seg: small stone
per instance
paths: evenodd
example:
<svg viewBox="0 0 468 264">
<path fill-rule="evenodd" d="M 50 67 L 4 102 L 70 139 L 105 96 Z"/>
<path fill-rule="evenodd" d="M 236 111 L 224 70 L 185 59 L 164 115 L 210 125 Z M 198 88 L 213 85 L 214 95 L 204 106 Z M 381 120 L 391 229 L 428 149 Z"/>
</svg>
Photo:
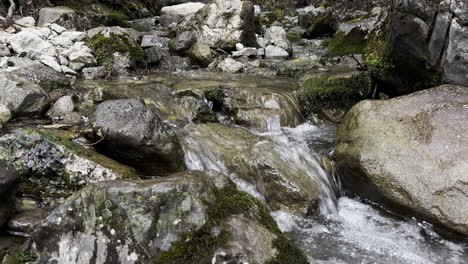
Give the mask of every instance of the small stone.
<svg viewBox="0 0 468 264">
<path fill-rule="evenodd" d="M 52 30 L 58 34 L 60 34 L 66 31 L 67 29 L 57 24 L 51 24 L 50 27 Z"/>
<path fill-rule="evenodd" d="M 96 64 L 97 62 L 93 55 L 91 53 L 84 49 L 70 54 L 69 58 L 71 62 L 78 62 L 83 63 L 87 66 L 92 66 Z"/>
<path fill-rule="evenodd" d="M 265 57 L 268 58 L 287 58 L 289 57 L 289 53 L 283 49 L 279 47 L 270 45 L 265 48 Z"/>
<path fill-rule="evenodd" d="M 85 64 L 80 62 L 70 62 L 68 66 L 72 69 L 76 71 L 79 71 L 85 67 Z"/>
<path fill-rule="evenodd" d="M 11 118 L 12 117 L 11 112 L 8 108 L 8 107 L 2 104 L 0 104 L 0 123 L 6 124 Z"/>
<path fill-rule="evenodd" d="M 242 43 L 237 43 L 236 46 L 236 50 L 239 51 L 243 50 L 245 47 Z"/>
<path fill-rule="evenodd" d="M 145 35 L 142 40 L 141 45 L 142 48 L 153 47 L 157 47 L 161 48 L 166 49 L 168 48 L 168 44 L 169 40 L 165 38 L 160 37 L 156 35 Z"/>
<path fill-rule="evenodd" d="M 82 71 L 83 75 L 86 80 L 100 79 L 105 77 L 106 73 L 105 67 L 104 66 L 100 66 L 98 67 L 94 67 L 84 68 Z"/>
<path fill-rule="evenodd" d="M 60 68 L 61 66 L 61 70 L 64 74 L 71 75 L 76 75 L 77 73 L 76 71 L 72 69 L 65 65 L 61 65 Z"/>
<path fill-rule="evenodd" d="M 55 46 L 68 47 L 73 46 L 73 42 L 70 38 L 61 36 L 57 36 L 53 38 L 49 41 Z"/>
<path fill-rule="evenodd" d="M 3 44 L 0 44 L 0 57 L 2 57 L 11 56 L 11 52 L 7 45 Z"/>
<path fill-rule="evenodd" d="M 151 47 L 151 48 L 144 50 L 145 56 L 146 57 L 145 61 L 149 64 L 153 64 L 159 62 L 163 57 L 163 51 L 158 47 Z"/>
<path fill-rule="evenodd" d="M 243 49 L 232 53 L 232 56 L 235 58 L 244 56 L 247 57 L 256 56 L 257 54 L 257 49 L 255 48 L 245 48 Z"/>
<path fill-rule="evenodd" d="M 29 16 L 30 17 L 24 17 L 15 21 L 16 24 L 26 26 L 35 26 L 36 22 L 34 18 Z"/>
<path fill-rule="evenodd" d="M 66 114 L 72 113 L 73 112 L 75 108 L 75 104 L 72 96 L 63 96 L 58 99 L 53 105 L 46 115 L 50 118 L 55 120 L 59 120 Z"/>
<path fill-rule="evenodd" d="M 243 71 L 244 65 L 243 63 L 239 62 L 236 61 L 230 58 L 227 58 L 218 64 L 217 68 L 223 72 L 232 73 L 238 73 Z"/>
<path fill-rule="evenodd" d="M 265 48 L 260 48 L 256 50 L 256 56 L 259 57 L 264 57 L 265 55 Z"/>
<path fill-rule="evenodd" d="M 180 34 L 172 41 L 171 40 L 170 49 L 176 52 L 180 52 L 188 49 L 196 42 L 196 38 L 192 32 L 188 31 L 185 31 Z"/>
<path fill-rule="evenodd" d="M 74 31 L 66 31 L 61 34 L 62 37 L 66 37 L 70 39 L 74 42 L 78 42 L 83 40 L 88 37 L 87 33 L 86 32 Z"/>
<path fill-rule="evenodd" d="M 55 58 L 51 56 L 43 55 L 39 58 L 39 59 L 41 63 L 42 63 L 50 67 L 56 71 L 59 72 L 61 72 L 61 69 L 60 64 L 58 64 Z"/>
</svg>

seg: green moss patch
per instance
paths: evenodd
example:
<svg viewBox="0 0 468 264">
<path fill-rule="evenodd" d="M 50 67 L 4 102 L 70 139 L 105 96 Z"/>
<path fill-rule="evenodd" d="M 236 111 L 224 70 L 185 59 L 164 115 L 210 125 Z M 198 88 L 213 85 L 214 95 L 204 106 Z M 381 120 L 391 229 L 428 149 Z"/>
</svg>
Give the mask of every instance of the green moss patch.
<svg viewBox="0 0 468 264">
<path fill-rule="evenodd" d="M 337 28 L 337 22 L 333 16 L 332 12 L 326 12 L 324 13 L 323 13 L 317 17 L 310 19 L 309 23 L 310 25 L 307 30 L 307 37 L 310 38 L 316 38 L 320 37 L 331 36 L 336 32 Z"/>
<path fill-rule="evenodd" d="M 214 194 L 216 199 L 214 203 L 208 205 L 208 222 L 198 230 L 182 234 L 179 240 L 173 244 L 170 250 L 166 252 L 162 252 L 155 264 L 194 264 L 211 263 L 211 259 L 215 251 L 224 245 L 230 239 L 230 234 L 223 226 L 230 216 L 243 214 L 249 217 L 253 215 L 257 215 L 259 223 L 277 236 L 277 238 L 272 245 L 277 249 L 278 253 L 276 257 L 267 263 L 270 264 L 308 264 L 307 259 L 300 249 L 299 249 L 281 233 L 274 220 L 270 215 L 267 210 L 259 201 L 249 194 L 237 190 L 236 186 L 232 182 L 222 189 L 215 189 Z M 221 228 L 217 234 L 213 234 L 216 226 Z M 247 214 L 251 210 L 256 210 L 256 214 Z"/>
<path fill-rule="evenodd" d="M 144 59 L 144 55 L 143 51 L 141 47 L 137 42 L 132 40 L 126 36 L 121 36 L 116 34 L 112 34 L 107 38 L 101 34 L 97 34 L 91 38 L 86 41 L 87 46 L 91 48 L 95 55 L 98 63 L 101 65 L 110 65 L 112 62 L 112 54 L 116 52 L 123 53 L 121 54 L 129 53 L 131 61 L 135 64 L 141 63 Z"/>
<path fill-rule="evenodd" d="M 348 78 L 338 77 L 340 78 L 318 77 L 307 80 L 304 84 L 302 88 L 299 92 L 299 99 L 302 110 L 305 115 L 309 115 L 317 112 L 322 109 L 332 109 L 337 108 L 344 109 L 348 109 L 358 102 L 366 98 L 371 92 L 371 79 L 368 74 L 361 73 Z"/>
<path fill-rule="evenodd" d="M 365 37 L 367 32 L 361 30 L 358 28 L 354 28 L 347 34 L 341 31 L 336 32 L 331 40 L 327 44 L 328 49 L 326 54 L 329 56 L 343 56 L 355 54 L 362 54 L 366 46 L 366 41 Z"/>
</svg>

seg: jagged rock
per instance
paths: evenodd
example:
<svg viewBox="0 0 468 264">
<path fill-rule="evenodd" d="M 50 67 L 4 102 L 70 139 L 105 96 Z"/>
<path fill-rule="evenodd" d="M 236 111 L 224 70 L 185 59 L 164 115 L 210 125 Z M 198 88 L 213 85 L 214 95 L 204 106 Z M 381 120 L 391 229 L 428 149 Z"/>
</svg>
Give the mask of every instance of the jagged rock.
<svg viewBox="0 0 468 264">
<path fill-rule="evenodd" d="M 111 35 L 124 36 L 131 39 L 131 40 L 138 41 L 145 34 L 143 33 L 131 28 L 123 28 L 118 26 L 114 26 L 112 27 L 99 27 L 91 29 L 87 31 L 89 38 L 93 38 L 95 36 L 99 34 L 102 34 L 105 38 L 109 38 Z"/>
<path fill-rule="evenodd" d="M 168 47 L 169 40 L 166 38 L 160 37 L 156 35 L 144 35 L 142 40 L 141 43 L 141 47 L 144 48 L 153 47 L 157 47 L 163 49 L 168 49 L 169 45 Z"/>
<path fill-rule="evenodd" d="M 458 19 L 454 19 L 451 24 L 449 34 L 448 41 L 445 58 L 443 60 L 443 64 L 444 78 L 447 82 L 460 85 L 468 85 L 468 51 L 463 43 L 468 39 L 468 27 L 460 25 Z"/>
<path fill-rule="evenodd" d="M 64 204 L 55 209 L 44 222 L 39 230 L 33 234 L 28 244 L 35 246 L 30 249 L 38 255 L 38 262 L 107 264 L 116 263 L 184 263 L 188 259 L 203 263 L 252 263 L 265 264 L 271 261 L 279 261 L 275 258 L 286 253 L 295 263 L 303 264 L 308 263 L 302 252 L 281 233 L 263 205 L 247 194 L 237 191 L 230 181 L 223 175 L 212 172 L 189 171 L 167 177 L 144 181 L 120 181 L 91 185 L 66 200 Z M 200 246 L 200 241 L 208 241 Z M 81 250 L 70 250 L 74 248 Z"/>
<path fill-rule="evenodd" d="M 76 75 L 77 73 L 76 71 L 72 69 L 67 66 L 63 65 L 59 66 L 61 67 L 61 72 L 67 75 Z"/>
<path fill-rule="evenodd" d="M 292 53 L 292 47 L 287 37 L 286 31 L 281 27 L 277 26 L 273 26 L 266 30 L 264 37 L 268 44 L 270 44 L 278 47 L 281 48 L 286 51 L 290 54 Z"/>
<path fill-rule="evenodd" d="M 158 20 L 161 25 L 166 27 L 177 24 L 178 22 L 181 18 L 181 16 L 165 15 L 161 15 Z"/>
<path fill-rule="evenodd" d="M 44 198 L 57 197 L 67 197 L 76 190 L 90 183 L 128 178 L 136 178 L 133 170 L 97 153 L 91 149 L 83 147 L 71 141 L 76 135 L 69 132 L 57 130 L 35 129 L 19 129 L 10 134 L 7 134 L 0 137 L 0 159 L 14 166 L 17 170 L 22 172 L 22 178 L 19 190 L 23 193 L 37 195 Z"/>
<path fill-rule="evenodd" d="M 255 48 L 245 48 L 240 50 L 239 50 L 232 53 L 232 56 L 235 57 L 235 58 L 244 56 L 247 57 L 257 56 L 257 49 Z"/>
<path fill-rule="evenodd" d="M 59 35 L 61 36 L 52 37 L 54 38 L 50 39 L 50 43 L 56 46 L 67 48 L 71 46 L 73 46 L 73 42 L 70 38 Z"/>
<path fill-rule="evenodd" d="M 19 181 L 18 173 L 6 163 L 4 161 L 0 161 L 0 197 L 2 201 L 0 205 L 0 226 L 3 226 L 13 214 L 15 210 L 15 200 L 14 198 Z"/>
<path fill-rule="evenodd" d="M 106 70 L 104 66 L 97 66 L 99 67 L 95 67 L 83 68 L 82 71 L 83 75 L 86 80 L 91 80 L 104 78 L 106 75 Z"/>
<path fill-rule="evenodd" d="M 54 23 L 50 25 L 50 29 L 57 33 L 57 34 L 61 34 L 67 30 L 67 29 L 57 24 Z"/>
<path fill-rule="evenodd" d="M 130 99 L 116 100 L 106 101 L 98 105 L 97 109 L 94 116 L 93 125 L 102 129 L 104 134 L 106 135 L 100 147 L 111 156 L 125 163 L 136 167 L 147 175 L 167 175 L 171 173 L 183 170 L 184 166 L 183 161 L 183 153 L 177 138 L 175 134 L 170 127 L 166 126 L 155 113 L 153 109 L 140 100 Z"/>
<path fill-rule="evenodd" d="M 40 86 L 28 80 L 12 74 L 4 73 L 0 73 L 0 95 L 0 104 L 6 105 L 11 111 L 14 116 L 25 116 L 38 114 L 42 112 L 48 102 L 48 95 Z"/>
<path fill-rule="evenodd" d="M 10 39 L 10 44 L 14 52 L 20 54 L 24 52 L 29 57 L 33 59 L 38 59 L 42 55 L 53 56 L 57 55 L 54 46 L 49 42 L 42 39 L 38 36 L 30 32 L 23 31 L 13 35 Z"/>
<path fill-rule="evenodd" d="M 21 77 L 37 83 L 46 82 L 53 82 L 60 83 L 65 86 L 69 84 L 64 74 L 56 71 L 50 67 L 43 64 L 37 61 L 34 61 L 28 58 L 24 57 L 9 57 L 7 60 L 10 67 L 6 68 L 4 71 Z"/>
<path fill-rule="evenodd" d="M 181 16 L 185 16 L 196 13 L 198 11 L 206 5 L 202 3 L 188 2 L 190 3 L 186 3 L 182 4 L 163 7 L 160 12 L 164 15 Z"/>
<path fill-rule="evenodd" d="M 154 64 L 158 62 L 163 58 L 164 54 L 162 49 L 158 47 L 152 47 L 144 50 L 145 56 L 145 62 L 149 64 Z"/>
<path fill-rule="evenodd" d="M 227 58 L 218 64 L 217 68 L 223 72 L 232 73 L 238 73 L 243 71 L 244 65 L 243 63 L 239 62 L 236 61 L 230 58 Z"/>
<path fill-rule="evenodd" d="M 338 131 L 338 144 L 335 150 L 335 158 L 340 174 L 348 187 L 365 197 L 380 201 L 392 206 L 396 205 L 411 210 L 410 214 L 426 217 L 464 234 L 468 234 L 468 191 L 466 187 L 468 183 L 466 172 L 468 168 L 468 151 L 467 143 L 464 139 L 468 132 L 466 120 L 468 116 L 468 90 L 464 87 L 444 85 L 409 95 L 383 101 L 363 101 L 351 109 L 347 114 Z"/>
<path fill-rule="evenodd" d="M 187 50 L 196 42 L 196 38 L 194 34 L 193 33 L 188 31 L 181 32 L 183 33 L 178 34 L 176 38 L 170 42 L 170 47 L 172 51 L 179 52 Z"/>
<path fill-rule="evenodd" d="M 235 46 L 238 42 L 251 47 L 256 47 L 254 8 L 252 2 L 239 0 L 216 0 L 212 3 L 207 5 L 189 19 L 181 23 L 178 27 L 180 31 L 190 31 L 194 33 L 198 42 L 207 45 L 212 48 L 217 48 L 230 50 L 235 49 Z"/>
<path fill-rule="evenodd" d="M 11 56 L 11 52 L 7 45 L 3 44 L 0 44 L 0 57 L 6 57 Z"/>
<path fill-rule="evenodd" d="M 72 9 L 64 7 L 49 7 L 43 8 L 39 11 L 39 19 L 37 25 L 39 27 L 43 27 L 47 24 L 57 24 L 62 26 L 68 29 L 72 29 L 76 28 L 76 20 L 77 16 L 76 12 Z"/>
<path fill-rule="evenodd" d="M 85 67 L 86 66 L 94 66 L 97 62 L 94 56 L 86 49 L 82 49 L 82 50 L 77 51 L 70 54 L 69 57 L 70 62 L 79 63 L 83 63 Z"/>
<path fill-rule="evenodd" d="M 268 58 L 287 58 L 289 57 L 289 53 L 285 50 L 279 47 L 270 45 L 265 48 L 265 57 Z"/>
<path fill-rule="evenodd" d="M 58 64 L 57 60 L 53 57 L 45 55 L 41 55 L 39 59 L 39 61 L 45 65 L 49 66 L 50 67 L 56 71 L 59 72 L 61 72 L 61 69 L 60 64 Z"/>
<path fill-rule="evenodd" d="M 71 39 L 73 42 L 77 42 L 82 41 L 89 36 L 87 34 L 86 32 L 76 31 L 68 31 L 64 32 L 59 36 L 64 37 Z"/>
<path fill-rule="evenodd" d="M 8 222 L 8 226 L 11 231 L 16 232 L 20 232 L 23 234 L 29 235 L 34 231 L 40 226 L 42 220 L 46 218 L 48 214 L 45 210 L 38 208 L 36 209 L 26 210 L 17 214 Z"/>
</svg>

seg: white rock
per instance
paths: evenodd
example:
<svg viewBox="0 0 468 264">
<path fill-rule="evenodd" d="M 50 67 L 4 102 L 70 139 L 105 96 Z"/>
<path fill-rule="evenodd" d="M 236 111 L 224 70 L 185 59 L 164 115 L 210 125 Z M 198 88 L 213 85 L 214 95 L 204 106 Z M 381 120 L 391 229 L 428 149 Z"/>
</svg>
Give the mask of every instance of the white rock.
<svg viewBox="0 0 468 264">
<path fill-rule="evenodd" d="M 43 34 L 45 33 L 41 30 L 40 29 L 42 28 L 34 28 L 30 27 L 32 28 L 21 28 L 21 31 L 24 32 L 29 32 L 36 35 L 37 36 L 45 40 L 47 39 L 49 35 Z"/>
<path fill-rule="evenodd" d="M 257 57 L 261 57 L 265 56 L 265 48 L 260 48 L 258 49 L 257 50 L 256 55 Z"/>
<path fill-rule="evenodd" d="M 76 42 L 84 40 L 88 36 L 86 32 L 74 31 L 66 31 L 61 34 L 62 37 L 66 37 L 70 38 L 73 42 Z"/>
<path fill-rule="evenodd" d="M 50 43 L 42 39 L 38 36 L 30 32 L 23 32 L 23 31 L 13 35 L 10 39 L 10 44 L 12 48 L 16 53 L 20 54 L 24 52 L 31 58 L 36 59 L 42 55 L 55 56 L 56 52 L 54 46 Z"/>
<path fill-rule="evenodd" d="M 30 17 L 24 17 L 19 19 L 15 21 L 15 24 L 26 26 L 35 26 L 36 22 L 34 18 L 29 16 Z"/>
<path fill-rule="evenodd" d="M 70 68 L 65 65 L 61 65 L 60 68 L 61 66 L 61 71 L 65 74 L 72 75 L 76 75 L 77 73 L 77 72 Z"/>
<path fill-rule="evenodd" d="M 61 119 L 60 117 L 73 112 L 75 108 L 75 104 L 73 99 L 72 96 L 62 96 L 56 101 L 46 115 L 53 119 Z"/>
<path fill-rule="evenodd" d="M 63 65 L 67 65 L 69 64 L 69 60 L 64 56 L 63 55 L 59 55 L 58 58 L 58 60 L 59 64 Z"/>
<path fill-rule="evenodd" d="M 237 43 L 236 46 L 236 50 L 239 51 L 245 48 L 245 46 L 241 43 Z"/>
<path fill-rule="evenodd" d="M 82 71 L 83 75 L 86 80 L 99 79 L 103 78 L 106 74 L 105 67 L 103 66 L 98 66 L 100 67 L 96 67 L 84 68 Z"/>
<path fill-rule="evenodd" d="M 0 123 L 4 123 L 4 124 L 8 122 L 11 118 L 11 112 L 8 108 L 8 107 L 2 104 L 0 104 Z"/>
<path fill-rule="evenodd" d="M 167 49 L 169 40 L 166 38 L 160 37 L 156 35 L 144 35 L 142 39 L 141 46 L 142 48 L 153 47 L 158 47 L 162 49 Z"/>
<path fill-rule="evenodd" d="M 96 64 L 97 63 L 95 58 L 94 57 L 91 53 L 84 49 L 79 51 L 71 53 L 69 56 L 69 60 L 72 62 L 78 62 L 83 63 L 87 66 L 92 66 Z"/>
<path fill-rule="evenodd" d="M 268 58 L 287 58 L 289 57 L 289 53 L 283 49 L 279 47 L 270 45 L 265 48 L 265 57 Z"/>
<path fill-rule="evenodd" d="M 196 13 L 198 11 L 205 6 L 205 4 L 199 3 L 190 2 L 188 3 L 170 6 L 166 6 L 161 9 L 161 14 L 166 15 L 181 16 L 185 16 Z"/>
<path fill-rule="evenodd" d="M 3 44 L 0 44 L 0 57 L 11 56 L 11 52 L 7 45 Z"/>
<path fill-rule="evenodd" d="M 255 48 L 245 48 L 243 49 L 232 53 L 232 56 L 235 58 L 245 56 L 245 57 L 256 56 L 257 54 L 257 49 Z"/>
<path fill-rule="evenodd" d="M 59 72 L 61 72 L 61 68 L 59 63 L 58 63 L 54 57 L 45 55 L 42 55 L 39 59 L 41 63 L 50 67 L 56 71 Z"/>
<path fill-rule="evenodd" d="M 4 44 L 8 44 L 10 40 L 10 38 L 14 35 L 6 32 L 0 31 L 0 43 Z"/>
<path fill-rule="evenodd" d="M 85 64 L 80 62 L 70 62 L 68 66 L 72 69 L 76 71 L 78 71 L 84 68 L 85 66 Z"/>
<path fill-rule="evenodd" d="M 73 46 L 73 41 L 69 38 L 68 37 L 64 37 L 60 35 L 61 36 L 57 36 L 51 39 L 50 41 L 54 46 L 69 47 Z"/>
<path fill-rule="evenodd" d="M 257 37 L 257 43 L 261 48 L 265 48 L 267 46 L 266 41 L 263 37 Z"/>
<path fill-rule="evenodd" d="M 67 29 L 57 24 L 51 24 L 50 27 L 53 31 L 59 34 L 60 34 L 66 31 Z"/>
<path fill-rule="evenodd" d="M 244 67 L 244 64 L 240 62 L 238 62 L 230 58 L 227 58 L 218 64 L 217 68 L 222 71 L 224 72 L 231 73 L 237 73 L 242 71 Z"/>
<path fill-rule="evenodd" d="M 276 46 L 281 48 L 289 53 L 293 50 L 291 44 L 287 38 L 287 34 L 285 30 L 281 27 L 277 26 L 273 26 L 266 30 L 265 35 L 265 40 L 266 40 L 268 44 L 272 44 Z"/>
</svg>

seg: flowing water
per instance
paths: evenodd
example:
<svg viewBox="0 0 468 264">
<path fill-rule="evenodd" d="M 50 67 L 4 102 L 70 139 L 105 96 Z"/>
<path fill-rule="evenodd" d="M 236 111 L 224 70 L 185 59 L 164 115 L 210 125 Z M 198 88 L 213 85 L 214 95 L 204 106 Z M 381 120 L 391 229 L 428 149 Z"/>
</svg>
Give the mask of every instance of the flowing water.
<svg viewBox="0 0 468 264">
<path fill-rule="evenodd" d="M 432 230 L 430 224 L 413 219 L 405 220 L 359 200 L 340 195 L 340 184 L 338 179 L 334 178 L 331 170 L 324 170 L 320 162 L 322 155 L 330 153 L 335 135 L 336 128 L 332 126 L 316 126 L 306 123 L 293 128 L 275 126 L 267 132 L 260 132 L 250 129 L 250 133 L 263 137 L 275 142 L 276 149 L 271 149 L 271 153 L 282 153 L 277 158 L 281 159 L 292 168 L 301 168 L 320 185 L 320 215 L 312 218 L 303 218 L 284 210 L 271 212 L 281 229 L 307 253 L 311 263 L 396 263 L 400 264 L 412 263 L 419 264 L 442 263 L 452 264 L 461 263 L 468 263 L 468 246 L 462 242 L 453 242 L 445 240 Z M 205 170 L 209 169 L 222 172 L 230 176 L 240 188 L 261 200 L 266 201 L 260 191 L 253 185 L 239 178 L 211 148 L 207 142 L 201 142 L 196 138 L 188 136 L 185 141 L 186 163 L 189 169 Z M 222 144 L 239 144 L 239 142 L 223 142 Z"/>
</svg>

